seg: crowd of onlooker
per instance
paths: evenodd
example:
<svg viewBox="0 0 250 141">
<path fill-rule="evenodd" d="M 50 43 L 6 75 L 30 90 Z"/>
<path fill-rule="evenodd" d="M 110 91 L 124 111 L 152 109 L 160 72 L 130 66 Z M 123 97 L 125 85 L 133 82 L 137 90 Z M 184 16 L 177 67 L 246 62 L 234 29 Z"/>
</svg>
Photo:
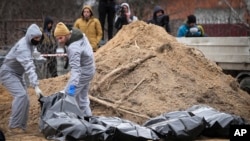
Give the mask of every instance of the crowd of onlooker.
<svg viewBox="0 0 250 141">
<path fill-rule="evenodd" d="M 73 23 L 72 27 L 68 27 L 69 29 L 76 28 L 86 35 L 92 47 L 94 52 L 95 52 L 103 45 L 115 35 L 123 26 L 135 21 L 139 20 L 137 16 L 133 14 L 131 7 L 129 3 L 123 2 L 118 4 L 116 0 L 99 0 L 98 7 L 98 17 L 94 14 L 92 7 L 89 5 L 83 5 L 80 16 Z M 53 19 L 50 17 L 46 17 L 44 20 L 44 24 L 41 30 L 43 33 L 42 39 L 38 47 L 38 51 L 44 54 L 52 54 L 56 53 L 57 45 L 55 38 L 53 34 Z M 178 29 L 176 37 L 200 37 L 205 36 L 204 30 L 201 25 L 196 25 L 196 17 L 193 15 L 188 15 L 185 23 L 182 24 Z M 154 24 L 160 26 L 164 28 L 166 32 L 171 33 L 169 22 L 170 19 L 168 14 L 164 10 L 161 6 L 157 5 L 153 9 L 151 18 L 144 22 L 150 24 Z M 56 77 L 58 72 L 56 71 L 57 63 L 55 57 L 46 57 L 47 60 L 45 64 L 45 68 L 49 68 L 46 71 L 46 78 L 51 77 Z M 107 26 L 107 33 L 106 35 L 105 30 Z M 67 68 L 67 62 L 64 67 Z"/>
<path fill-rule="evenodd" d="M 119 0 L 98 0 L 98 13 L 95 13 L 90 5 L 83 5 L 79 18 L 76 19 L 71 26 L 67 25 L 69 29 L 76 28 L 86 35 L 92 47 L 94 52 L 95 52 L 103 45 L 115 35 L 123 26 L 135 21 L 140 20 L 133 12 L 129 3 L 118 1 L 122 3 L 116 2 Z M 58 45 L 53 34 L 54 28 L 53 30 L 54 24 L 53 18 L 46 16 L 43 20 L 43 26 L 39 28 L 43 34 L 41 40 L 37 46 L 37 50 L 42 54 L 55 54 L 57 49 L 58 49 Z M 196 17 L 193 15 L 188 15 L 186 21 L 179 27 L 177 31 L 176 37 L 201 37 L 206 36 L 205 32 L 201 25 L 196 24 Z M 144 22 L 150 24 L 154 24 L 163 27 L 167 33 L 174 35 L 176 31 L 171 33 L 170 22 L 170 18 L 168 14 L 164 10 L 160 5 L 156 5 L 152 11 L 151 18 L 150 18 Z M 41 67 L 47 68 L 42 77 L 45 78 L 54 77 L 58 76 L 57 68 L 57 64 L 56 57 L 52 56 L 52 57 L 47 56 L 45 66 Z M 65 58 L 66 62 L 63 68 L 67 68 L 67 58 Z M 66 51 L 64 48 L 64 54 Z"/>
<path fill-rule="evenodd" d="M 99 0 L 98 10 L 99 12 L 99 18 L 101 25 L 103 34 L 101 41 L 100 40 L 101 45 L 106 42 L 105 41 L 104 34 L 105 21 L 107 21 L 108 26 L 108 40 L 110 40 L 115 33 L 121 29 L 123 25 L 126 25 L 137 20 L 139 20 L 137 16 L 133 14 L 130 6 L 129 3 L 124 2 L 119 4 L 114 0 Z M 196 17 L 193 15 L 188 15 L 186 20 L 178 29 L 176 37 L 202 37 L 206 35 L 202 26 L 197 24 L 196 21 Z M 170 20 L 169 15 L 167 14 L 161 6 L 157 5 L 153 9 L 151 18 L 145 21 L 146 22 L 150 24 L 154 24 L 162 27 L 167 31 L 165 32 L 171 33 L 170 24 L 169 26 Z M 113 33 L 113 28 L 117 30 Z"/>
</svg>

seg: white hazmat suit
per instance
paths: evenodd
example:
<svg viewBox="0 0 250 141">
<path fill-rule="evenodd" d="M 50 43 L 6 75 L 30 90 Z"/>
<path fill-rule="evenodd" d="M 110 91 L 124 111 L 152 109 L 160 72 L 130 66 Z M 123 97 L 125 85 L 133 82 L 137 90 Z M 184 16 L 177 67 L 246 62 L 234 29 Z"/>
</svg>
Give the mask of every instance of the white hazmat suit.
<svg viewBox="0 0 250 141">
<path fill-rule="evenodd" d="M 27 74 L 31 87 L 36 88 L 36 90 L 40 90 L 37 85 L 39 84 L 37 75 L 35 71 L 35 66 L 33 60 L 33 45 L 31 40 L 36 37 L 41 37 L 42 33 L 39 28 L 36 24 L 31 24 L 28 28 L 26 33 L 24 37 L 23 37 L 14 45 L 6 56 L 4 61 L 0 69 L 0 81 L 8 90 L 13 97 L 11 113 L 9 124 L 9 128 L 20 128 L 24 130 L 26 129 L 28 117 L 29 109 L 29 99 L 26 84 L 24 78 L 24 74 Z"/>
<path fill-rule="evenodd" d="M 85 116 L 91 116 L 92 114 L 90 107 L 90 102 L 88 96 L 88 92 L 90 84 L 95 72 L 95 67 L 94 56 L 92 48 L 85 34 L 82 34 L 80 30 L 74 29 L 72 31 L 71 38 L 68 43 L 67 50 L 67 55 L 69 59 L 70 73 L 71 75 L 69 80 L 66 86 L 65 91 L 67 93 L 69 89 L 69 87 L 73 85 L 76 88 L 75 93 L 75 97 L 78 104 L 80 108 Z"/>
</svg>

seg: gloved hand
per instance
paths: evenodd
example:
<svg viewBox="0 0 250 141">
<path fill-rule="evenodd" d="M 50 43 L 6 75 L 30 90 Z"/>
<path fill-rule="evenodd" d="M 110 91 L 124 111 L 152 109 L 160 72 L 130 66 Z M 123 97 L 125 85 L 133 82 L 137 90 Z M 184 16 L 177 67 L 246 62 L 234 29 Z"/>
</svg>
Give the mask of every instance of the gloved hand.
<svg viewBox="0 0 250 141">
<path fill-rule="evenodd" d="M 35 88 L 35 92 L 37 97 L 40 98 L 43 94 L 39 87 L 37 85 Z"/>
<path fill-rule="evenodd" d="M 76 91 L 76 86 L 74 85 L 70 85 L 70 86 L 67 92 L 68 95 L 74 96 Z"/>
<path fill-rule="evenodd" d="M 59 92 L 65 94 L 65 90 L 62 90 Z"/>
<path fill-rule="evenodd" d="M 41 53 L 37 51 L 37 48 L 35 47 L 33 52 L 33 56 L 35 60 L 36 59 L 40 57 L 41 55 Z"/>
</svg>

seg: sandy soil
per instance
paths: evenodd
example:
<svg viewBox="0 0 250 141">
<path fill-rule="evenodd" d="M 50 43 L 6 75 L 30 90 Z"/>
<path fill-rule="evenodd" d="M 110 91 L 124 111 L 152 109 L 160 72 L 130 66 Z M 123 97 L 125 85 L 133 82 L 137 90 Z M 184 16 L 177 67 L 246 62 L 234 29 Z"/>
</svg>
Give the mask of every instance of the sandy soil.
<svg viewBox="0 0 250 141">
<path fill-rule="evenodd" d="M 180 110 L 184 110 L 196 104 L 206 104 L 220 111 L 240 116 L 249 121 L 250 121 L 250 95 L 240 89 L 235 79 L 229 75 L 224 74 L 221 69 L 214 63 L 206 59 L 200 51 L 194 48 L 186 47 L 185 45 L 178 43 L 174 37 L 166 33 L 164 29 L 155 25 L 147 24 L 141 21 L 138 21 L 122 28 L 113 39 L 108 42 L 95 53 L 96 67 L 96 74 L 92 82 L 90 90 L 91 107 L 94 115 L 113 116 L 117 116 L 141 124 L 148 120 L 149 118 L 157 116 L 163 113 Z M 0 126 L 6 135 L 8 141 L 20 140 L 41 141 L 46 140 L 40 132 L 39 134 L 38 123 L 40 108 L 33 89 L 29 89 L 30 99 L 30 109 L 28 127 L 28 133 L 20 135 L 10 135 L 6 130 L 8 123 L 12 98 L 8 92 L 0 85 Z M 70 75 L 69 73 L 55 78 L 45 79 L 40 81 L 40 86 L 45 95 L 50 95 L 63 89 Z M 211 139 L 203 137 L 196 140 L 208 140 L 210 141 L 225 140 L 229 139 Z"/>
</svg>

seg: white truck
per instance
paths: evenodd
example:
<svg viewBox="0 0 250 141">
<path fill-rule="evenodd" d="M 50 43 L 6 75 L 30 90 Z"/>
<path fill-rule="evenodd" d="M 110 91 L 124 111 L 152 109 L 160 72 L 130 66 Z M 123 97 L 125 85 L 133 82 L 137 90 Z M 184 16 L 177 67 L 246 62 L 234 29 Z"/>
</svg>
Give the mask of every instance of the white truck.
<svg viewBox="0 0 250 141">
<path fill-rule="evenodd" d="M 239 83 L 241 89 L 242 89 L 250 93 L 250 37 L 180 37 L 182 38 L 177 38 L 178 41 L 189 46 L 195 47 L 199 49 L 205 56 L 207 58 L 215 62 L 216 62 L 217 65 L 221 67 L 226 74 L 229 74 L 236 78 Z"/>
</svg>

